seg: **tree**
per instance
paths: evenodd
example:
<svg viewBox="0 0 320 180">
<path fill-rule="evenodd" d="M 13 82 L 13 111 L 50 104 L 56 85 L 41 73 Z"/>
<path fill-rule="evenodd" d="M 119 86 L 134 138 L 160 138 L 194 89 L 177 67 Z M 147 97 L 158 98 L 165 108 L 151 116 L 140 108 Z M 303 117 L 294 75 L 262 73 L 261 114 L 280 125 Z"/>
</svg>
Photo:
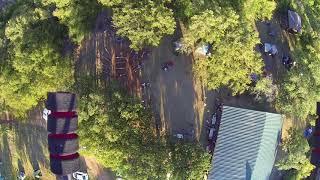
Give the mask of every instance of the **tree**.
<svg viewBox="0 0 320 180">
<path fill-rule="evenodd" d="M 81 144 L 87 148 L 81 153 L 96 157 L 104 166 L 109 167 L 120 176 L 127 179 L 166 179 L 168 173 L 174 178 L 197 179 L 201 179 L 210 166 L 209 155 L 199 144 L 183 142 L 176 144 L 162 136 L 157 137 L 153 125 L 154 120 L 149 109 L 144 109 L 140 102 L 128 95 L 115 84 L 112 82 L 110 86 L 106 90 L 102 89 L 82 96 L 80 99 L 79 124 L 79 134 L 81 138 Z M 106 94 L 101 93 L 106 91 Z"/>
<path fill-rule="evenodd" d="M 302 47 L 297 47 L 294 53 L 294 57 L 297 62 L 296 68 L 292 69 L 284 79 L 280 86 L 279 95 L 276 102 L 276 107 L 283 112 L 299 118 L 304 119 L 310 114 L 315 114 L 316 103 L 320 98 L 320 90 L 319 92 L 320 84 L 320 75 L 318 70 L 320 67 L 320 57 L 318 53 L 320 49 L 320 45 L 319 41 L 317 37 L 304 37 L 309 35 L 302 34 L 301 38 L 308 42 L 308 44 Z M 300 40 L 298 43 L 302 43 Z"/>
<path fill-rule="evenodd" d="M 237 27 L 239 16 L 237 16 L 235 12 L 231 10 L 227 12 L 221 12 L 222 10 L 213 11 L 211 10 L 207 10 L 197 15 L 191 17 L 191 21 L 188 30 L 184 35 L 182 41 L 185 46 L 192 48 L 196 45 L 196 43 L 200 41 L 206 43 L 220 43 L 223 39 L 228 31 L 233 31 Z"/>
<path fill-rule="evenodd" d="M 117 29 L 117 34 L 121 36 L 126 37 L 131 41 L 130 47 L 136 50 L 138 50 L 146 46 L 158 46 L 163 36 L 173 34 L 175 27 L 175 23 L 172 10 L 165 7 L 163 3 L 159 3 L 149 0 L 146 1 L 141 1 L 133 3 L 126 3 L 122 6 L 113 8 L 114 12 L 113 17 L 113 22 Z"/>
<path fill-rule="evenodd" d="M 202 7 L 205 7 L 204 1 L 185 0 L 177 0 L 173 1 L 174 8 L 173 9 L 176 18 L 177 18 L 187 23 L 190 19 L 192 17 L 200 12 L 204 9 L 206 9 Z"/>
<path fill-rule="evenodd" d="M 176 142 L 178 143 L 173 143 L 169 145 L 170 151 L 170 163 L 172 174 L 172 179 L 203 179 L 205 174 L 206 174 L 211 166 L 210 159 L 210 154 L 207 153 L 199 144 L 186 142 Z"/>
<path fill-rule="evenodd" d="M 268 76 L 260 79 L 258 81 L 251 89 L 252 93 L 256 95 L 256 99 L 261 99 L 263 96 L 266 97 L 268 102 L 272 102 L 277 96 L 278 90 L 276 85 L 272 83 L 274 82 L 273 81 L 271 77 L 272 76 Z"/>
<path fill-rule="evenodd" d="M 161 179 L 165 178 L 165 170 L 166 164 L 163 159 L 166 155 L 164 146 L 159 143 L 152 128 L 152 117 L 150 112 L 144 110 L 143 106 L 136 100 L 130 97 L 120 90 L 108 89 L 108 95 L 100 94 L 96 92 L 80 98 L 80 112 L 79 116 L 80 122 L 79 132 L 83 146 L 87 147 L 85 154 L 93 155 L 104 165 L 111 168 L 120 175 L 125 178 L 132 179 Z"/>
<path fill-rule="evenodd" d="M 90 32 L 95 21 L 97 15 L 100 10 L 100 8 L 97 1 L 85 0 L 43 0 L 44 5 L 55 5 L 56 9 L 54 10 L 53 15 L 57 17 L 61 23 L 67 26 L 69 31 L 69 36 L 74 42 L 80 43 L 84 36 Z"/>
<path fill-rule="evenodd" d="M 307 154 L 309 150 L 309 146 L 307 141 L 303 136 L 302 132 L 299 129 L 295 128 L 290 128 L 288 131 L 289 137 L 283 142 L 282 149 L 288 154 L 280 160 L 276 165 L 277 166 L 279 170 L 288 170 L 295 169 L 297 172 L 297 179 L 300 179 L 308 177 L 311 173 L 314 168 L 314 167 L 310 162 L 308 156 L 307 158 Z"/>
<path fill-rule="evenodd" d="M 274 11 L 276 7 L 276 2 L 272 0 L 246 0 L 244 3 L 243 10 L 242 10 L 246 19 L 252 22 L 252 21 L 268 19 L 271 19 Z"/>
<path fill-rule="evenodd" d="M 194 71 L 197 76 L 202 79 L 209 89 L 216 89 L 222 86 L 226 86 L 233 90 L 233 94 L 241 93 L 249 88 L 250 81 L 250 76 L 253 72 L 260 75 L 263 63 L 257 52 L 253 51 L 253 49 L 259 41 L 258 37 L 255 31 L 240 21 L 239 17 L 234 10 L 218 8 L 215 11 L 207 10 L 198 15 L 192 16 L 189 28 L 182 40 L 183 44 L 191 49 L 199 44 L 206 43 L 212 45 L 211 56 L 205 59 L 200 59 L 195 62 Z"/>
<path fill-rule="evenodd" d="M 250 80 L 249 76 L 253 73 L 260 75 L 263 66 L 263 62 L 259 54 L 254 49 L 259 42 L 258 34 L 255 29 L 255 21 L 265 18 L 271 18 L 274 9 L 276 5 L 274 1 L 264 0 L 254 1 L 250 0 L 240 1 L 230 1 L 225 1 L 204 2 L 201 6 L 205 6 L 207 11 L 200 7 L 195 14 L 196 8 L 191 8 L 191 4 L 195 5 L 195 2 L 187 1 L 183 3 L 178 1 L 180 4 L 185 5 L 194 15 L 190 19 L 188 26 L 187 32 L 184 33 L 181 41 L 183 45 L 183 51 L 189 53 L 195 50 L 193 48 L 206 44 L 212 46 L 209 57 L 195 61 L 194 71 L 197 77 L 202 79 L 209 89 L 216 89 L 225 86 L 231 88 L 234 94 L 243 92 L 249 88 Z M 266 4 L 270 5 L 266 9 Z M 184 15 L 188 17 L 189 14 Z"/>
<path fill-rule="evenodd" d="M 3 17 L 6 17 L 5 21 L 6 25 L 0 30 L 4 32 L 1 38 L 6 41 L 4 49 L 8 55 L 3 60 L 3 65 L 0 72 L 0 88 L 2 89 L 0 93 L 0 103 L 5 105 L 11 112 L 17 116 L 25 116 L 27 111 L 38 104 L 38 101 L 44 97 L 48 91 L 53 91 L 57 89 L 63 90 L 69 82 L 71 82 L 72 71 L 70 68 L 70 62 L 67 57 L 62 57 L 59 52 L 61 52 L 63 35 L 66 31 L 65 28 L 58 24 L 55 19 L 49 18 L 47 9 L 43 8 L 39 3 L 31 3 L 28 1 L 20 1 L 13 6 L 16 8 L 10 8 Z"/>
<path fill-rule="evenodd" d="M 124 4 L 124 0 L 98 0 L 99 2 L 105 6 L 109 6 L 108 7 L 122 4 L 123 2 Z"/>
</svg>

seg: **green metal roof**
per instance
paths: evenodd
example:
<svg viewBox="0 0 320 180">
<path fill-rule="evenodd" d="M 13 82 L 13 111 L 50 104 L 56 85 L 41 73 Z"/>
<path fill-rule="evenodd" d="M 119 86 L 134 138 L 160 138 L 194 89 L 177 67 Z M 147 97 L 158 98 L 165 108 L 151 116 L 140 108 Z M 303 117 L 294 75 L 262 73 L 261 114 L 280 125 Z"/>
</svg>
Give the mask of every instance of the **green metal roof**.
<svg viewBox="0 0 320 180">
<path fill-rule="evenodd" d="M 280 114 L 270 113 L 226 106 L 224 106 L 223 112 L 212 162 L 212 168 L 207 179 L 214 180 L 265 180 L 269 179 L 275 160 L 276 151 L 282 124 L 282 118 Z"/>
</svg>

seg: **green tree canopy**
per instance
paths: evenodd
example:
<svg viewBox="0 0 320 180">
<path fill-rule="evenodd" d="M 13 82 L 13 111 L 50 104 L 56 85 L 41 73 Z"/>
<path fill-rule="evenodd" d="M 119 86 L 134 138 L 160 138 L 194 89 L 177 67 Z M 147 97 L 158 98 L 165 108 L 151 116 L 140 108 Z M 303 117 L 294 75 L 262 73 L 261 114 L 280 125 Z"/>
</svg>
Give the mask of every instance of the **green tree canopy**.
<svg viewBox="0 0 320 180">
<path fill-rule="evenodd" d="M 173 16 L 173 11 L 164 6 L 162 2 L 160 3 L 149 0 L 146 1 L 141 1 L 133 3 L 126 3 L 122 6 L 113 8 L 114 12 L 113 17 L 113 22 L 117 28 L 117 34 L 121 36 L 126 37 L 131 41 L 130 47 L 136 50 L 138 50 L 146 46 L 155 46 L 159 45 L 161 38 L 166 35 L 173 34 L 176 25 Z"/>
<path fill-rule="evenodd" d="M 276 7 L 276 2 L 273 0 L 246 0 L 245 2 L 244 0 L 243 10 L 242 10 L 246 19 L 250 21 L 255 21 L 259 19 L 262 20 L 267 19 L 271 19 L 274 11 Z"/>
<path fill-rule="evenodd" d="M 17 116 L 21 116 L 25 115 L 26 111 L 37 105 L 39 100 L 43 98 L 48 91 L 52 91 L 58 89 L 64 89 L 66 83 L 70 82 L 72 71 L 67 57 L 63 57 L 59 54 L 62 52 L 62 42 L 66 29 L 57 23 L 56 19 L 50 18 L 49 11 L 42 7 L 40 3 L 31 3 L 28 1 L 18 1 L 10 11 L 6 11 L 2 18 L 6 17 L 5 23 L 2 27 L 1 31 L 3 31 L 1 39 L 7 43 L 4 44 L 7 55 L 3 60 L 5 65 L 1 67 L 0 76 L 0 88 L 2 89 L 0 93 L 0 101 L 13 113 Z"/>
<path fill-rule="evenodd" d="M 255 28 L 255 22 L 260 19 L 271 18 L 276 5 L 275 1 L 265 0 L 261 0 L 255 1 L 251 0 L 239 1 L 219 1 L 198 3 L 191 1 L 178 1 L 174 4 L 182 7 L 181 11 L 177 11 L 180 18 L 183 19 L 182 14 L 191 19 L 187 23 L 187 31 L 183 33 L 183 37 L 181 41 L 183 45 L 183 51 L 190 53 L 197 47 L 207 44 L 212 45 L 211 56 L 204 59 L 196 60 L 194 68 L 195 74 L 202 79 L 209 89 L 216 89 L 220 87 L 229 87 L 235 93 L 241 93 L 248 89 L 251 82 L 249 76 L 253 73 L 260 74 L 263 66 L 263 62 L 258 52 L 254 50 L 259 41 L 258 34 Z"/>
<path fill-rule="evenodd" d="M 131 179 L 166 179 L 168 173 L 174 178 L 179 179 L 185 177 L 185 179 L 201 179 L 210 166 L 209 155 L 201 146 L 195 143 L 180 142 L 176 144 L 162 136 L 157 137 L 153 126 L 154 120 L 149 109 L 144 109 L 140 102 L 128 95 L 112 83 L 111 87 L 106 90 L 100 91 L 95 91 L 81 97 L 79 119 L 80 121 L 79 134 L 81 138 L 81 144 L 86 147 L 84 154 L 94 156 L 105 166 L 110 168 L 124 178 Z M 98 93 L 99 92 L 106 92 L 106 94 Z"/>
<path fill-rule="evenodd" d="M 72 40 L 78 43 L 80 43 L 84 36 L 89 33 L 93 26 L 95 19 L 97 15 L 100 10 L 100 6 L 98 5 L 97 1 L 85 0 L 43 0 L 44 5 L 51 5 L 51 4 L 55 5 L 55 9 L 53 15 L 57 17 L 61 23 L 68 27 L 69 35 Z"/>
<path fill-rule="evenodd" d="M 98 0 L 100 3 L 106 6 L 110 7 L 111 6 L 118 5 L 124 3 L 125 0 Z"/>
<path fill-rule="evenodd" d="M 165 150 L 157 143 L 155 133 L 152 128 L 152 124 L 153 120 L 151 115 L 145 111 L 142 105 L 136 100 L 126 95 L 121 91 L 107 91 L 111 93 L 107 96 L 95 93 L 81 98 L 80 111 L 80 125 L 79 132 L 82 144 L 87 147 L 86 154 L 93 155 L 104 165 L 111 168 L 122 176 L 131 179 L 162 179 L 161 175 L 166 173 L 160 173 L 165 166 L 161 158 L 165 157 Z"/>
<path fill-rule="evenodd" d="M 311 173 L 314 168 L 314 167 L 310 162 L 309 157 L 308 159 L 307 154 L 309 150 L 310 149 L 307 141 L 303 136 L 303 135 L 302 131 L 296 128 L 290 128 L 288 131 L 289 137 L 283 141 L 282 149 L 287 153 L 276 165 L 277 166 L 279 170 L 288 170 L 295 169 L 297 172 L 297 179 L 302 179 L 308 177 Z"/>
<path fill-rule="evenodd" d="M 207 10 L 196 16 L 191 17 L 191 21 L 188 30 L 184 35 L 182 40 L 184 45 L 189 48 L 193 48 L 199 41 L 206 43 L 220 43 L 229 31 L 234 31 L 237 27 L 239 16 L 237 16 L 235 12 L 231 10 L 226 11 L 228 12 L 222 11 L 224 12 L 218 10 L 214 11 L 210 10 Z"/>
<path fill-rule="evenodd" d="M 170 165 L 172 174 L 171 178 L 174 179 L 188 179 L 193 180 L 204 179 L 204 176 L 211 166 L 210 158 L 210 154 L 209 154 L 199 145 L 194 143 L 182 142 L 176 142 L 178 143 L 174 143 L 169 146 L 170 150 Z"/>
<path fill-rule="evenodd" d="M 280 85 L 279 96 L 276 103 L 278 109 L 285 113 L 302 119 L 306 118 L 310 114 L 315 114 L 316 102 L 320 100 L 320 76 L 319 72 L 320 66 L 320 56 L 318 52 L 320 51 L 320 45 L 318 37 L 310 37 L 310 35 L 303 33 L 301 39 L 297 44 L 303 44 L 305 43 L 300 41 L 308 41 L 308 44 L 302 47 L 297 47 L 293 53 L 295 60 L 296 58 L 297 63 L 296 67 L 290 72 L 288 74 Z"/>
<path fill-rule="evenodd" d="M 200 59 L 195 62 L 194 68 L 196 75 L 202 79 L 209 89 L 216 89 L 222 86 L 227 86 L 235 93 L 240 93 L 249 88 L 250 81 L 250 74 L 255 73 L 260 74 L 262 69 L 263 63 L 258 53 L 254 51 L 254 48 L 259 41 L 258 37 L 255 31 L 241 22 L 238 15 L 232 9 L 224 10 L 221 9 L 214 12 L 209 10 L 202 13 L 191 18 L 191 22 L 188 31 L 181 41 L 187 46 L 192 46 L 196 43 L 203 42 L 212 44 L 212 51 L 210 57 L 204 59 Z"/>
</svg>

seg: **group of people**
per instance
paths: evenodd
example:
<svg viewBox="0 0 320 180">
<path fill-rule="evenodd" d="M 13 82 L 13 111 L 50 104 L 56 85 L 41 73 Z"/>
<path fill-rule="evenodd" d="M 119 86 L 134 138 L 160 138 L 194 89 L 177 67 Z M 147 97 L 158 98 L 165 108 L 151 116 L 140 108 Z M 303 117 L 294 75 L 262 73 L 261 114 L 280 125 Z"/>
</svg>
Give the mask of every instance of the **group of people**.
<svg viewBox="0 0 320 180">
<path fill-rule="evenodd" d="M 287 70 L 290 70 L 294 65 L 295 67 L 296 62 L 292 60 L 289 56 L 283 56 L 282 61 L 282 63 Z"/>
<path fill-rule="evenodd" d="M 162 68 L 163 71 L 168 71 L 172 66 L 173 68 L 174 62 L 172 61 L 168 61 L 164 63 L 163 63 L 161 68 Z"/>
</svg>

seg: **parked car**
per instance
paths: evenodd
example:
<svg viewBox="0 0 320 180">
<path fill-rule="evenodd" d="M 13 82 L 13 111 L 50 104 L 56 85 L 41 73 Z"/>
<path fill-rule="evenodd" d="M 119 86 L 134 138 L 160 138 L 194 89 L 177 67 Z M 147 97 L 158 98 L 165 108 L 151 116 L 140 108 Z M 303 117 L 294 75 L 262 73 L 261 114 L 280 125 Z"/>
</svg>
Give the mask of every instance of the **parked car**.
<svg viewBox="0 0 320 180">
<path fill-rule="evenodd" d="M 73 173 L 73 178 L 77 180 L 89 180 L 89 178 L 87 173 L 76 171 L 78 172 Z"/>
<path fill-rule="evenodd" d="M 48 114 L 49 116 L 51 114 L 51 110 L 49 110 L 46 108 L 44 108 L 42 118 L 43 116 L 43 118 L 46 122 L 48 119 Z"/>
</svg>

